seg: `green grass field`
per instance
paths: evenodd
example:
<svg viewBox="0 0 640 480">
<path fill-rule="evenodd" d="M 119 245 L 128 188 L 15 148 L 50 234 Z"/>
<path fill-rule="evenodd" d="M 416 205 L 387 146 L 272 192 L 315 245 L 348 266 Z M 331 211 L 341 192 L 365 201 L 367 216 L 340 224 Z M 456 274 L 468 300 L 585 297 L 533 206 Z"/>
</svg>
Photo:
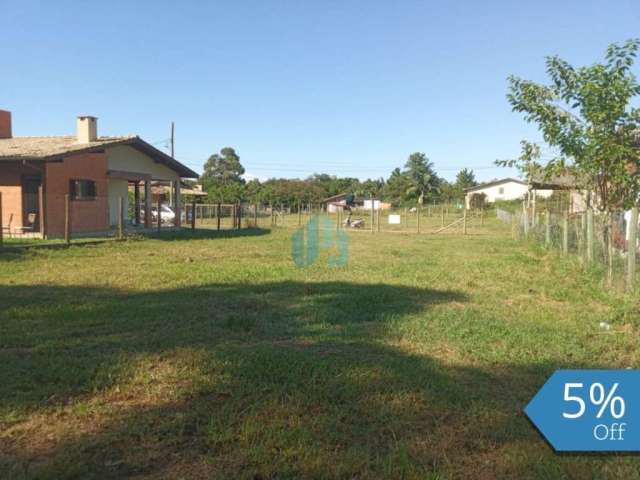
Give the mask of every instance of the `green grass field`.
<svg viewBox="0 0 640 480">
<path fill-rule="evenodd" d="M 166 234 L 160 238 L 51 249 L 17 250 L 0 254 L 0 478 L 231 478 L 264 479 L 329 478 L 481 479 L 504 478 L 640 478 L 640 459 L 632 456 L 555 455 L 521 411 L 555 368 L 639 367 L 638 300 L 604 292 L 596 277 L 585 277 L 576 263 L 510 239 L 508 230 L 490 222 L 470 235 L 350 234 L 349 266 L 330 270 L 323 261 L 307 269 L 296 268 L 291 259 L 291 229 Z M 613 330 L 601 332 L 598 322 L 610 321 Z"/>
</svg>

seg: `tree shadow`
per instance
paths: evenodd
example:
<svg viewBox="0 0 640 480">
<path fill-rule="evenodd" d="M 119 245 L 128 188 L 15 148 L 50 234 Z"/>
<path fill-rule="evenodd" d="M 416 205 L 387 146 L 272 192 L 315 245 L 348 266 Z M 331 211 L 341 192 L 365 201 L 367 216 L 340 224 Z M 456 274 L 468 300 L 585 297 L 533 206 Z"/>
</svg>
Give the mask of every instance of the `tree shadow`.
<svg viewBox="0 0 640 480">
<path fill-rule="evenodd" d="M 424 478 L 429 475 L 474 476 L 478 478 L 556 476 L 560 464 L 524 418 L 522 408 L 557 365 L 549 363 L 487 367 L 449 363 L 409 349 L 394 341 L 389 325 L 406 315 L 425 313 L 440 304 L 466 303 L 467 297 L 459 292 L 376 284 L 286 282 L 223 284 L 140 293 L 107 289 L 46 286 L 0 286 L 0 362 L 4 379 L 0 386 L 0 415 L 9 434 L 0 437 L 0 468 L 16 478 L 119 478 L 136 476 L 159 478 Z M 47 412 L 56 427 L 22 425 L 30 412 Z M 593 464 L 574 465 L 578 474 Z"/>
<path fill-rule="evenodd" d="M 184 227 L 182 230 L 171 230 L 167 231 L 139 233 L 138 235 L 143 238 L 148 238 L 165 241 L 183 241 L 195 239 L 237 238 L 246 237 L 251 237 L 267 235 L 271 233 L 271 229 L 259 228 L 227 229 L 220 230 L 205 228 L 197 228 L 193 230 Z"/>
</svg>

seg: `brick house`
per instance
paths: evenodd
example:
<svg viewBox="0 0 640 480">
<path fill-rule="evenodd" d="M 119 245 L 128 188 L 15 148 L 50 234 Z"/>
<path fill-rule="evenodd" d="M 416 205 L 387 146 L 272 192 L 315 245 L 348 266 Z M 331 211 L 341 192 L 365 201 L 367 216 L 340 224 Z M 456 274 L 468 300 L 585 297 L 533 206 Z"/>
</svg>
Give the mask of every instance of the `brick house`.
<svg viewBox="0 0 640 480">
<path fill-rule="evenodd" d="M 27 231 L 44 238 L 64 235 L 66 195 L 68 195 L 72 229 L 73 233 L 96 233 L 108 231 L 118 223 L 121 197 L 124 203 L 123 211 L 128 212 L 128 197 L 129 185 L 134 191 L 135 213 L 134 224 L 151 227 L 151 182 L 162 182 L 173 188 L 176 213 L 176 226 L 180 226 L 180 178 L 197 178 L 197 173 L 136 136 L 103 137 L 97 136 L 97 118 L 90 116 L 78 116 L 77 121 L 77 134 L 70 136 L 12 137 L 11 113 L 0 109 L 0 190 L 2 201 L 2 225 L 5 232 L 15 233 Z M 144 193 L 145 204 L 143 207 L 141 189 Z"/>
</svg>

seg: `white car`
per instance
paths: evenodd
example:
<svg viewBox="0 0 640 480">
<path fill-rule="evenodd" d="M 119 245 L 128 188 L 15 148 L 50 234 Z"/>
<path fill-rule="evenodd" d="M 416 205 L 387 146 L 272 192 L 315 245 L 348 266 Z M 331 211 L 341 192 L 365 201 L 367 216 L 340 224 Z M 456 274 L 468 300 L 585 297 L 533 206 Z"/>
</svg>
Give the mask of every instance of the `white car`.
<svg viewBox="0 0 640 480">
<path fill-rule="evenodd" d="M 168 206 L 163 204 L 161 207 L 161 223 L 166 224 L 170 224 L 174 223 L 175 219 L 175 212 Z M 152 222 L 157 222 L 158 214 L 157 207 L 151 207 L 151 214 Z M 140 214 L 143 219 L 145 215 L 144 208 L 143 210 L 142 208 Z"/>
</svg>

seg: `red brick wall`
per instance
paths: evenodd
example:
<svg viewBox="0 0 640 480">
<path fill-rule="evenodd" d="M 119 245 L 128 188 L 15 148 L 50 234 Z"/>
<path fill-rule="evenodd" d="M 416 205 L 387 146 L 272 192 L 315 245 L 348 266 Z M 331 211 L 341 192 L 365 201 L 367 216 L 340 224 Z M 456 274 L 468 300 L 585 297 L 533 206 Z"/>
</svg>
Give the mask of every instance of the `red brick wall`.
<svg viewBox="0 0 640 480">
<path fill-rule="evenodd" d="M 22 226 L 22 179 L 21 181 L 22 170 L 18 164 L 10 164 L 4 162 L 0 164 L 0 191 L 2 194 L 2 226 L 10 226 L 12 230 L 17 226 Z"/>
<path fill-rule="evenodd" d="M 108 209 L 108 198 L 107 155 L 103 152 L 68 156 L 60 163 L 47 163 L 46 174 L 46 227 L 48 236 L 59 236 L 64 235 L 65 201 L 65 195 L 69 193 L 69 184 L 71 179 L 92 180 L 96 182 L 96 200 L 71 200 L 71 233 L 79 233 L 98 232 L 108 230 L 109 226 Z"/>
</svg>

